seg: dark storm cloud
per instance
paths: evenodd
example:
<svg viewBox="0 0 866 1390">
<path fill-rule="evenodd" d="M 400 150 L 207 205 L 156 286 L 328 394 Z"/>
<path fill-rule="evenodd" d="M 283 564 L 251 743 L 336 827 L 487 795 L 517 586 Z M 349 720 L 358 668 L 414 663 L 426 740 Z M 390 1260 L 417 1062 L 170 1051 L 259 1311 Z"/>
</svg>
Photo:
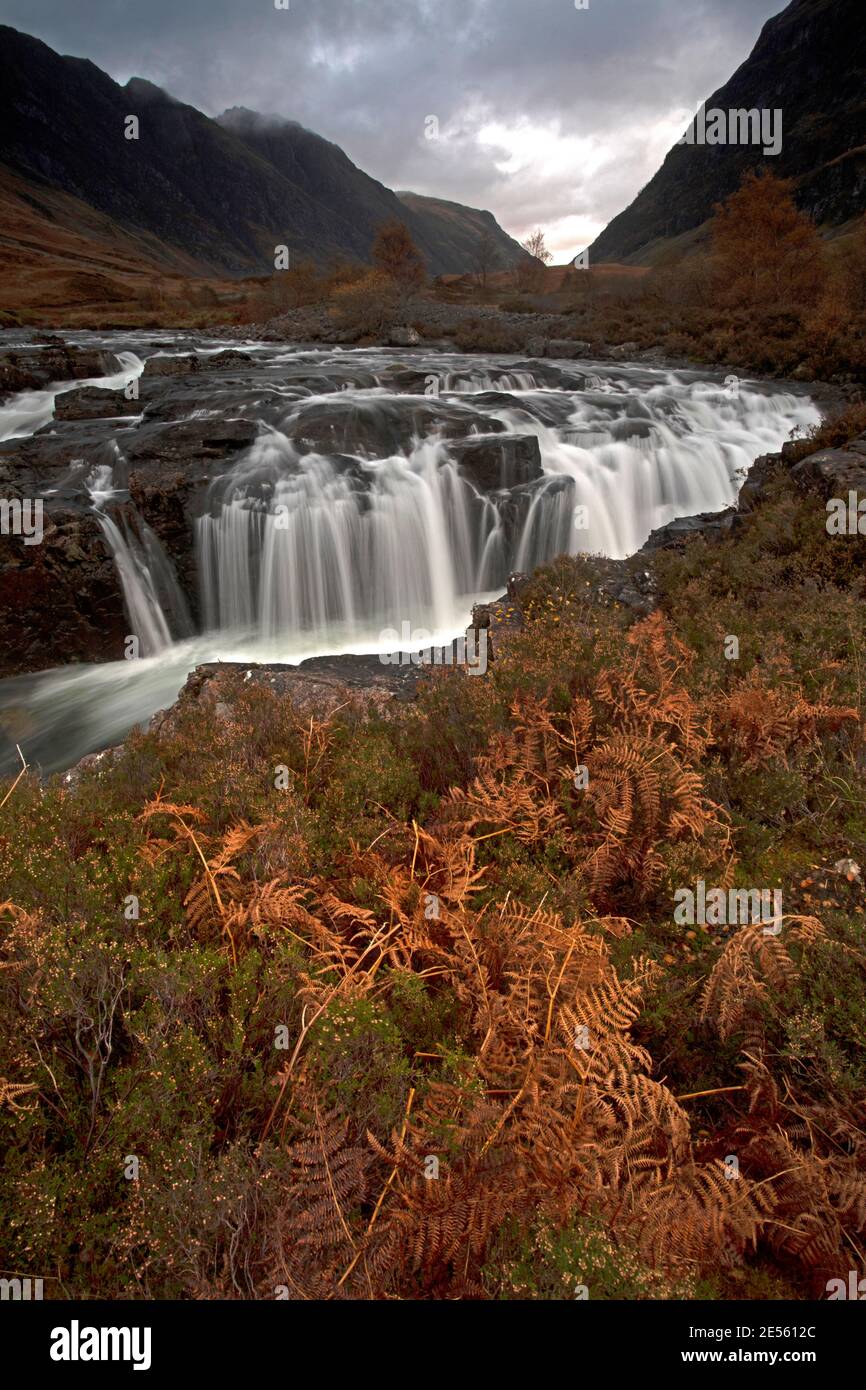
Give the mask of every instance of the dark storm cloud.
<svg viewBox="0 0 866 1390">
<path fill-rule="evenodd" d="M 562 256 L 587 240 L 645 184 L 699 102 L 721 84 L 748 55 L 766 18 L 783 8 L 784 0 L 589 0 L 588 10 L 578 10 L 573 0 L 289 0 L 289 9 L 278 9 L 272 0 L 13 0 L 0 0 L 0 20 L 38 36 L 60 51 L 90 58 L 119 81 L 142 75 L 213 116 L 232 104 L 290 116 L 340 144 L 358 165 L 389 184 L 491 208 L 506 228 L 519 235 L 541 222 Z M 425 120 L 434 115 L 439 123 L 439 139 L 426 139 Z"/>
</svg>

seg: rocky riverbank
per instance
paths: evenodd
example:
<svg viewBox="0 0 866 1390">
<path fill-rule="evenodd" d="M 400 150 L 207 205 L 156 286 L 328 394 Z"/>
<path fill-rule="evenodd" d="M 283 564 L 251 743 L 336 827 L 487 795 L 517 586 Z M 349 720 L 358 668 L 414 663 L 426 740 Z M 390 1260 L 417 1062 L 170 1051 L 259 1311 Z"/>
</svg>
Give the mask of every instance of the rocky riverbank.
<svg viewBox="0 0 866 1390">
<path fill-rule="evenodd" d="M 410 301 L 401 312 L 401 321 L 379 336 L 364 336 L 356 329 L 342 325 L 327 304 L 306 305 L 256 322 L 212 329 L 213 333 L 239 342 L 253 340 L 321 345 L 418 347 L 426 351 L 507 352 L 523 354 L 534 359 L 627 361 L 676 370 L 704 370 L 754 378 L 755 373 L 733 357 L 710 362 L 671 350 L 661 324 L 657 341 L 649 343 L 610 337 L 586 337 L 570 313 L 516 312 L 485 304 L 441 303 L 423 296 Z M 856 374 L 842 374 L 832 381 L 818 381 L 804 363 L 789 376 L 774 374 L 774 378 L 808 386 L 811 394 L 829 405 L 857 398 L 863 393 Z"/>
</svg>

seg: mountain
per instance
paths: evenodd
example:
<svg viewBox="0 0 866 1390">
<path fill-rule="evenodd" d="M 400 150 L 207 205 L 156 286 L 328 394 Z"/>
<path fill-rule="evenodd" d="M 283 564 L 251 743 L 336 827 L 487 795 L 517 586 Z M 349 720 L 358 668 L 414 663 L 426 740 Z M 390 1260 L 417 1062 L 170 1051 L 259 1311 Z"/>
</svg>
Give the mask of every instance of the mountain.
<svg viewBox="0 0 866 1390">
<path fill-rule="evenodd" d="M 17 193 L 27 184 L 35 201 L 52 189 L 113 223 L 112 240 L 130 234 L 149 243 L 150 253 L 167 264 L 182 259 L 204 274 L 263 274 L 273 269 L 274 247 L 285 243 L 292 254 L 323 263 L 336 258 L 366 259 L 376 226 L 391 216 L 407 221 L 433 274 L 471 270 L 472 256 L 462 227 L 449 237 L 409 212 L 394 193 L 355 167 L 341 149 L 291 121 L 262 117 L 235 107 L 216 121 L 138 77 L 121 86 L 88 60 L 60 56 L 38 39 L 0 25 L 0 178 L 13 176 Z M 138 139 L 125 138 L 129 116 L 138 118 Z M 520 255 L 520 248 L 497 227 L 498 234 Z M 464 208 L 470 220 L 479 214 Z"/>
<path fill-rule="evenodd" d="M 221 126 L 244 141 L 251 150 L 266 160 L 294 185 L 327 209 L 346 246 L 361 258 L 366 257 L 378 226 L 385 220 L 398 219 L 406 224 L 431 266 L 473 270 L 477 243 L 484 232 L 492 236 L 503 266 L 528 256 L 521 246 L 503 231 L 491 213 L 410 192 L 394 192 L 356 167 L 341 148 L 295 122 L 275 115 L 264 115 L 236 106 L 216 118 Z"/>
<path fill-rule="evenodd" d="M 785 10 L 765 23 L 752 53 L 726 84 L 706 99 L 706 110 L 780 109 L 782 113 L 782 143 L 779 155 L 765 156 L 760 145 L 675 145 L 657 173 L 626 210 L 613 219 L 589 249 L 590 261 L 628 261 L 648 264 L 676 237 L 690 242 L 713 213 L 714 205 L 736 190 L 745 172 L 763 165 L 777 175 L 794 179 L 797 202 L 820 224 L 833 228 L 866 210 L 866 26 L 863 0 L 792 0 Z"/>
<path fill-rule="evenodd" d="M 509 268 L 518 259 L 530 260 L 528 253 L 500 227 L 491 213 L 433 197 L 402 191 L 396 195 L 405 210 L 412 214 L 421 228 L 425 244 L 432 246 L 434 254 L 441 259 L 452 258 L 457 251 L 465 262 L 467 269 L 473 269 L 477 247 L 481 236 L 485 234 L 491 238 L 498 260 L 497 269 Z"/>
</svg>

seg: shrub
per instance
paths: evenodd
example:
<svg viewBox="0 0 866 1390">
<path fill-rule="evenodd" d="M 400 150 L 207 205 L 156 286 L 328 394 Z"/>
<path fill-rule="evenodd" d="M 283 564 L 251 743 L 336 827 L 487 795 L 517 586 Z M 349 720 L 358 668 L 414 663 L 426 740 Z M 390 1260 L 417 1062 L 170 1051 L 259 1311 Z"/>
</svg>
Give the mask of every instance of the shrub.
<svg viewBox="0 0 866 1390">
<path fill-rule="evenodd" d="M 525 342 L 524 333 L 491 317 L 479 318 L 460 321 L 455 336 L 456 344 L 459 350 L 467 352 L 515 353 L 522 350 Z"/>
<path fill-rule="evenodd" d="M 343 327 L 358 336 L 382 336 L 399 315 L 400 299 L 395 282 L 381 271 L 369 271 L 359 280 L 337 286 L 331 295 L 337 321 Z"/>
</svg>

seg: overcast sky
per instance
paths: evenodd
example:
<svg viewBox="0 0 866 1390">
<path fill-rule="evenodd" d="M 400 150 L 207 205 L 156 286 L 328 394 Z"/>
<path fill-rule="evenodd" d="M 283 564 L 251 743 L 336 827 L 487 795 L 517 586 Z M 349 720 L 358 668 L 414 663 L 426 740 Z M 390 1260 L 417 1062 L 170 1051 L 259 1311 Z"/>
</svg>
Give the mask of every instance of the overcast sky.
<svg viewBox="0 0 866 1390">
<path fill-rule="evenodd" d="M 585 247 L 650 178 L 702 99 L 717 89 L 748 56 L 765 20 L 785 7 L 786 0 L 592 0 L 581 10 L 574 0 L 0 0 L 0 20 L 39 37 L 60 52 L 89 58 L 119 81 L 144 76 L 212 116 L 235 104 L 288 116 L 341 145 L 358 166 L 394 189 L 410 189 L 490 209 L 507 231 L 521 239 L 540 224 L 559 262 Z"/>
</svg>

